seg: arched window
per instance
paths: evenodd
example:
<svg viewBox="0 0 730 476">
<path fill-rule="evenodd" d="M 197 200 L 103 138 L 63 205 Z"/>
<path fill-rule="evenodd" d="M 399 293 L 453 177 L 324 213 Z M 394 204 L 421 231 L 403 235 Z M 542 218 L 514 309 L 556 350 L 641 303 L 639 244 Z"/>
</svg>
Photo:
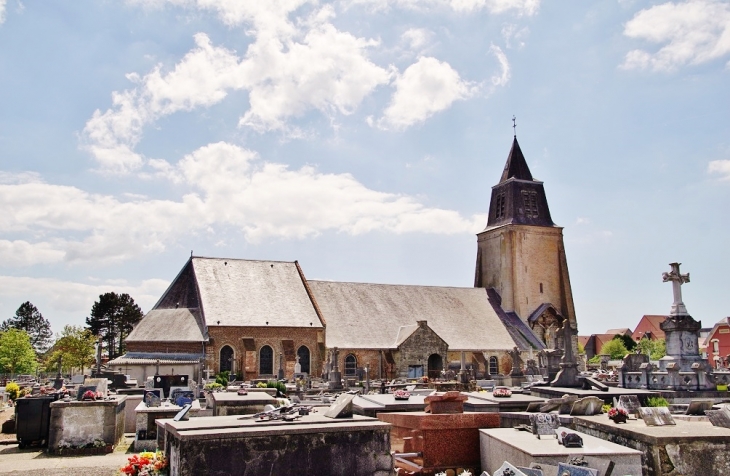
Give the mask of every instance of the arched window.
<svg viewBox="0 0 730 476">
<path fill-rule="evenodd" d="M 441 378 L 441 372 L 443 369 L 443 360 L 440 354 L 431 354 L 428 359 L 428 378 Z"/>
<path fill-rule="evenodd" d="M 219 372 L 231 371 L 233 367 L 234 351 L 230 346 L 226 345 L 221 348 L 220 353 Z"/>
<path fill-rule="evenodd" d="M 270 346 L 266 345 L 260 349 L 259 356 L 259 375 L 269 375 L 273 374 L 273 350 Z"/>
<path fill-rule="evenodd" d="M 345 359 L 345 376 L 355 376 L 357 369 L 357 361 L 356 357 L 352 354 L 348 354 Z"/>
<path fill-rule="evenodd" d="M 489 371 L 490 375 L 495 375 L 499 374 L 498 363 L 498 361 L 497 357 L 493 356 L 489 358 Z"/>
<path fill-rule="evenodd" d="M 298 348 L 297 353 L 298 358 L 299 356 L 299 363 L 301 367 L 301 372 L 309 374 L 310 372 L 310 350 L 305 346 L 303 345 Z"/>
</svg>

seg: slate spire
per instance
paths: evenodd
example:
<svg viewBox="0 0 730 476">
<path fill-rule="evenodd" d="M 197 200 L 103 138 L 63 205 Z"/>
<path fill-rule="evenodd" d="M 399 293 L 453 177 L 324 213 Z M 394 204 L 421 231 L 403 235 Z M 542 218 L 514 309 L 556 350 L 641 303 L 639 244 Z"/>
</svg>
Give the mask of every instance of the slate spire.
<svg viewBox="0 0 730 476">
<path fill-rule="evenodd" d="M 515 178 L 521 180 L 533 181 L 533 178 L 515 135 L 513 142 L 502 176 L 501 175 L 500 183 L 504 182 L 510 178 Z"/>
</svg>

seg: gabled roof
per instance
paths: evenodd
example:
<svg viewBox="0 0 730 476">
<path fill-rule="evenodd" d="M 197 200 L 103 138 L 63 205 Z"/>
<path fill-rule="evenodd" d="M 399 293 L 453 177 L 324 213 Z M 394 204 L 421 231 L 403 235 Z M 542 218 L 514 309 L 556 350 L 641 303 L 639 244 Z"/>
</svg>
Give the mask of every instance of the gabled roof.
<svg viewBox="0 0 730 476">
<path fill-rule="evenodd" d="M 463 288 L 314 281 L 310 280 L 309 285 L 327 322 L 326 345 L 330 348 L 393 349 L 395 342 L 406 334 L 417 321 L 427 321 L 429 327 L 446 342 L 450 350 L 508 350 L 516 345 L 489 303 L 485 288 Z"/>
<path fill-rule="evenodd" d="M 614 329 L 608 329 L 605 334 L 624 335 L 630 336 L 633 334 L 632 333 L 631 329 L 627 328 L 618 328 Z"/>
<path fill-rule="evenodd" d="M 495 288 L 488 288 L 487 293 L 490 304 L 500 319 L 518 348 L 520 350 L 525 350 L 534 349 L 541 350 L 545 348 L 545 344 L 537 337 L 529 326 L 525 324 L 519 316 L 514 312 L 505 312 L 501 306 L 501 297 Z"/>
<path fill-rule="evenodd" d="M 157 365 L 155 364 L 166 365 L 199 364 L 201 359 L 204 358 L 204 354 L 178 353 L 146 352 L 127 352 L 127 353 L 108 362 L 106 366 L 131 365 Z"/>
<path fill-rule="evenodd" d="M 511 178 L 519 179 L 520 180 L 533 181 L 533 178 L 517 140 L 515 135 L 513 142 L 503 173 L 500 180 L 500 183 L 504 182 Z"/>
<path fill-rule="evenodd" d="M 660 325 L 667 317 L 666 315 L 643 315 L 632 334 L 632 339 L 639 341 L 647 332 L 651 332 L 654 339 L 665 339 L 665 334 L 663 330 L 661 330 Z"/>
<path fill-rule="evenodd" d="M 400 327 L 393 347 L 396 348 L 411 336 L 418 328 L 418 324 L 414 324 L 410 325 L 405 325 Z"/>
<path fill-rule="evenodd" d="M 304 278 L 295 262 L 265 261 L 196 257 L 191 258 L 206 326 L 305 327 L 323 328 L 304 283 Z"/>
<path fill-rule="evenodd" d="M 144 317 L 135 327 L 126 339 L 126 342 L 153 342 L 157 341 L 174 342 L 202 342 L 207 341 L 199 309 L 177 308 L 179 309 L 154 309 L 148 312 Z"/>
<path fill-rule="evenodd" d="M 719 327 L 726 326 L 730 326 L 730 317 L 726 317 L 721 319 L 714 325 L 712 329 L 707 335 L 705 339 L 700 339 L 702 340 L 701 345 L 707 347 L 711 339 L 716 332 Z"/>
</svg>

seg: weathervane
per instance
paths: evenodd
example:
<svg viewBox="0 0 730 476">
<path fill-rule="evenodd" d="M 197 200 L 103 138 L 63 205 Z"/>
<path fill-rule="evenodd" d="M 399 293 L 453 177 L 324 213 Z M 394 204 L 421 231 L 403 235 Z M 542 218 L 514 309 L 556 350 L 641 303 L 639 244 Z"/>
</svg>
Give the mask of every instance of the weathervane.
<svg viewBox="0 0 730 476">
<path fill-rule="evenodd" d="M 516 118 L 513 114 L 512 122 L 513 121 L 514 136 L 516 139 Z"/>
</svg>

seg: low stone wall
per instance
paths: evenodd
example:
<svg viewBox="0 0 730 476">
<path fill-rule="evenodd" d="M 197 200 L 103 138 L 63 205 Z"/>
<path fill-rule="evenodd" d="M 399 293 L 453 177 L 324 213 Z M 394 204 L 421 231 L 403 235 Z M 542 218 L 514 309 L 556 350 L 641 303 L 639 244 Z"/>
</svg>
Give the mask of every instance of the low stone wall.
<svg viewBox="0 0 730 476">
<path fill-rule="evenodd" d="M 89 445 L 102 445 L 117 445 L 124 435 L 125 419 L 126 396 L 119 396 L 115 399 L 95 401 L 57 401 L 50 404 L 51 415 L 50 420 L 48 449 L 50 453 L 64 454 L 61 450 L 69 448 L 78 448 Z"/>
<path fill-rule="evenodd" d="M 717 476 L 730 474 L 730 429 L 714 427 L 708 422 L 689 422 L 677 420 L 675 426 L 649 427 L 641 420 L 630 420 L 625 424 L 614 424 L 604 415 L 589 417 L 574 417 L 574 424 L 576 430 L 617 444 L 642 451 L 642 468 L 644 476 L 686 476 L 690 475 Z"/>
</svg>

